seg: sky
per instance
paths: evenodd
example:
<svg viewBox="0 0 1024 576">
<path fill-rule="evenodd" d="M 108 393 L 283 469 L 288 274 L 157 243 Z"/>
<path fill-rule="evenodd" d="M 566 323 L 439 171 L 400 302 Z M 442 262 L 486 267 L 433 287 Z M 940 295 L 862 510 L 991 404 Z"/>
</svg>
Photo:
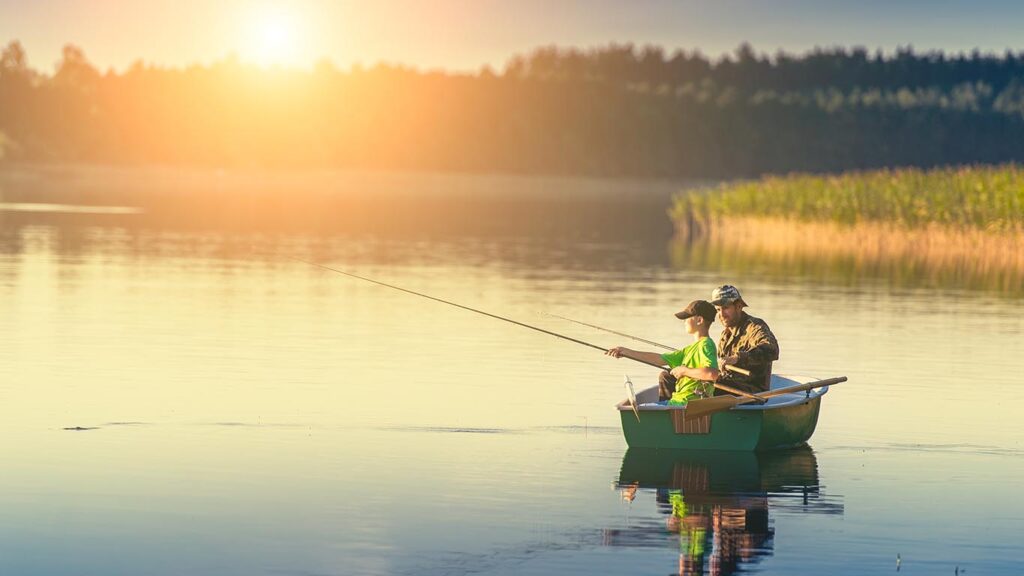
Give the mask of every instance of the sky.
<svg viewBox="0 0 1024 576">
<path fill-rule="evenodd" d="M 30 67 L 52 72 L 64 44 L 78 44 L 92 63 L 102 69 L 123 70 L 135 61 L 173 67 L 210 63 L 234 54 L 254 64 L 310 67 L 324 58 L 343 68 L 382 62 L 407 65 L 426 70 L 475 71 L 486 65 L 500 71 L 511 56 L 545 45 L 596 47 L 614 42 L 659 45 L 667 49 L 696 49 L 716 58 L 749 41 L 758 52 L 803 52 L 818 46 L 862 46 L 889 52 L 908 44 L 919 50 L 941 49 L 948 52 L 1024 50 L 1024 2 L 939 0 L 878 1 L 788 0 L 635 0 L 614 2 L 609 0 L 297 0 L 289 2 L 226 0 L 205 2 L 189 0 L 80 1 L 64 0 L 0 0 L 0 44 L 18 39 L 27 51 Z"/>
</svg>

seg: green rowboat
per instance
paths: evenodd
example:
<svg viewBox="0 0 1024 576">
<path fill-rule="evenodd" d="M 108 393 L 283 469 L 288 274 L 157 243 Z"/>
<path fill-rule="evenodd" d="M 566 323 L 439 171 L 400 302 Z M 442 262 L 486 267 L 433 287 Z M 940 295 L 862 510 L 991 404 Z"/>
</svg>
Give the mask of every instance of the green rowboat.
<svg viewBox="0 0 1024 576">
<path fill-rule="evenodd" d="M 810 438 L 816 427 L 822 397 L 828 390 L 828 386 L 806 391 L 783 394 L 773 397 L 763 404 L 745 404 L 699 418 L 685 418 L 685 407 L 657 405 L 658 390 L 655 386 L 639 392 L 636 397 L 637 409 L 635 414 L 628 398 L 617 405 L 626 442 L 630 448 L 662 448 L 692 450 L 719 450 L 760 451 L 784 449 L 802 445 Z M 808 383 L 817 379 L 806 377 L 772 375 L 772 390 Z"/>
</svg>

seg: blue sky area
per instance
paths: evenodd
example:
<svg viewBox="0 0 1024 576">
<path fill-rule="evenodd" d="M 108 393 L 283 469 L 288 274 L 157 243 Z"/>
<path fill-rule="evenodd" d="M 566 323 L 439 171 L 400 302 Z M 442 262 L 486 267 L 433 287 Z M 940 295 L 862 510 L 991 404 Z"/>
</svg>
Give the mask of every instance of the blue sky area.
<svg viewBox="0 0 1024 576">
<path fill-rule="evenodd" d="M 344 68 L 352 64 L 399 63 L 424 69 L 475 70 L 484 64 L 500 70 L 511 55 L 544 45 L 591 47 L 617 42 L 660 45 L 668 49 L 697 49 L 714 57 L 733 51 L 741 42 L 749 42 L 760 52 L 802 52 L 817 46 L 859 46 L 891 52 L 899 46 L 913 45 L 918 50 L 940 49 L 948 52 L 1024 50 L 1024 2 L 939 0 L 841 2 L 817 0 L 746 1 L 732 0 L 547 1 L 535 0 L 328 1 L 260 2 L 249 1 L 193 2 L 158 0 L 72 2 L 67 0 L 29 2 L 0 0 L 0 43 L 18 39 L 26 47 L 32 67 L 51 71 L 63 45 L 70 42 L 82 47 L 92 62 L 101 68 L 123 69 L 135 60 L 170 66 L 212 62 L 233 53 L 249 59 L 305 66 L 325 58 Z M 266 24 L 276 18 L 286 24 Z"/>
</svg>

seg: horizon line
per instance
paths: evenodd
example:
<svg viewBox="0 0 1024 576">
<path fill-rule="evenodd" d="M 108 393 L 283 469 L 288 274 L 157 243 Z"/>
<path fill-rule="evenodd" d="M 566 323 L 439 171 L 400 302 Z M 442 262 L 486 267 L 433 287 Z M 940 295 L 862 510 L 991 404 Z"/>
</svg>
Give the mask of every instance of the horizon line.
<svg viewBox="0 0 1024 576">
<path fill-rule="evenodd" d="M 241 50 L 235 49 L 203 60 L 169 64 L 138 57 L 120 68 L 111 65 L 103 67 L 89 60 L 87 47 L 71 41 L 62 44 L 62 50 L 71 46 L 82 51 L 88 63 L 101 73 L 124 74 L 137 67 L 152 70 L 186 70 L 196 68 L 211 68 L 224 63 L 236 62 L 245 66 L 266 71 L 294 71 L 311 72 L 322 66 L 330 66 L 341 72 L 389 68 L 423 74 L 442 73 L 456 75 L 478 75 L 488 71 L 500 77 L 516 58 L 527 58 L 539 51 L 553 49 L 560 53 L 578 52 L 584 54 L 591 54 L 607 49 L 628 47 L 638 52 L 648 49 L 662 50 L 667 60 L 681 54 L 694 58 L 702 58 L 714 66 L 736 61 L 736 56 L 748 47 L 756 58 L 776 65 L 783 56 L 798 59 L 817 54 L 865 51 L 870 59 L 889 59 L 902 53 L 908 53 L 917 56 L 941 56 L 947 59 L 1004 58 L 1008 56 L 1024 58 L 1024 48 L 983 49 L 977 46 L 970 49 L 949 50 L 940 48 L 915 48 L 913 43 L 899 44 L 891 48 L 854 43 L 850 44 L 818 44 L 802 50 L 789 50 L 777 47 L 774 51 L 759 50 L 748 41 L 742 41 L 734 49 L 716 54 L 706 53 L 698 47 L 670 46 L 658 43 L 609 40 L 603 43 L 582 46 L 554 43 L 538 44 L 523 50 L 512 52 L 499 67 L 485 62 L 474 68 L 426 66 L 381 59 L 368 63 L 360 59 L 350 60 L 346 66 L 325 55 L 305 64 L 281 63 L 262 64 L 240 54 Z M 15 43 L 25 47 L 19 37 L 2 41 L 3 50 Z M 26 62 L 29 69 L 44 75 L 45 71 L 30 64 L 30 54 L 25 50 Z M 58 59 L 50 66 L 55 70 L 62 60 Z"/>
</svg>

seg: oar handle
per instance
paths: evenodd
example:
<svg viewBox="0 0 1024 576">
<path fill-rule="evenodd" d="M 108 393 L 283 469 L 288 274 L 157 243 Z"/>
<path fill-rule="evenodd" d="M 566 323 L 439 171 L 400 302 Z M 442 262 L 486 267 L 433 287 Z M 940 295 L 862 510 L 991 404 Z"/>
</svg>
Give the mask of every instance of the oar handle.
<svg viewBox="0 0 1024 576">
<path fill-rule="evenodd" d="M 755 395 L 721 383 L 713 382 L 714 387 L 734 395 L 738 396 L 762 403 L 766 401 Z M 746 376 L 750 376 L 750 371 L 728 364 L 723 364 L 722 369 L 738 373 Z"/>
<path fill-rule="evenodd" d="M 715 382 L 713 382 L 714 387 L 737 396 L 745 398 L 762 403 L 766 401 L 766 400 L 757 395 L 749 393 L 727 385 Z"/>
</svg>

